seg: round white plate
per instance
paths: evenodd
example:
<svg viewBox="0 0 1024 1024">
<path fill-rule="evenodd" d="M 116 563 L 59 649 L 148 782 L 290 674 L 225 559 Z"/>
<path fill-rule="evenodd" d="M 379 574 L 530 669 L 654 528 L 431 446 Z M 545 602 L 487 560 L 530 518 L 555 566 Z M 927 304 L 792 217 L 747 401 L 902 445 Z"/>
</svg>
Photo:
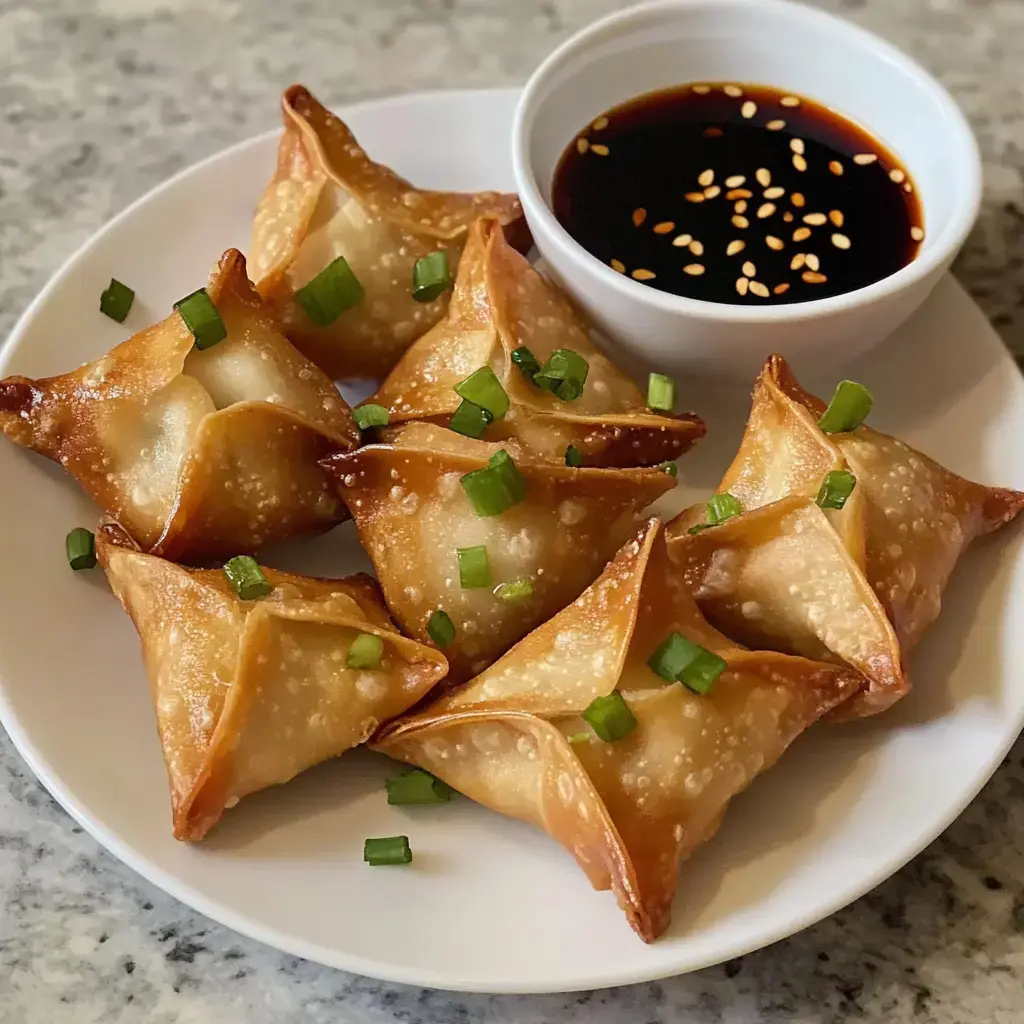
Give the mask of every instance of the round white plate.
<svg viewBox="0 0 1024 1024">
<path fill-rule="evenodd" d="M 917 688 L 889 714 L 857 725 L 815 728 L 732 806 L 720 833 L 683 868 L 671 930 L 649 947 L 631 933 L 610 894 L 593 892 L 569 855 L 540 833 L 461 799 L 445 808 L 388 808 L 382 784 L 390 763 L 365 751 L 347 755 L 280 788 L 246 799 L 198 848 L 173 840 L 165 776 L 137 638 L 101 575 L 68 572 L 62 546 L 69 527 L 95 522 L 97 512 L 53 465 L 6 442 L 0 446 L 0 558 L 5 582 L 0 613 L 0 718 L 33 770 L 65 808 L 110 851 L 164 890 L 229 927 L 297 955 L 366 975 L 441 988 L 498 992 L 562 991 L 636 982 L 701 968 L 770 943 L 838 909 L 890 875 L 947 826 L 986 781 L 1020 730 L 1024 708 L 1024 582 L 1019 529 L 975 546 L 950 582 L 944 614 L 911 660 Z M 0 355 L 0 372 L 41 376 L 79 365 L 167 312 L 172 301 L 200 285 L 224 248 L 247 245 L 252 207 L 274 164 L 276 137 L 264 136 L 235 147 L 171 180 L 118 217 L 69 261 L 32 305 Z M 1024 384 L 995 334 L 958 286 L 948 279 L 907 328 L 847 374 L 868 384 L 878 398 L 872 424 L 898 434 L 960 472 L 983 481 L 1024 488 Z M 512 188 L 507 142 L 516 93 L 486 91 L 398 97 L 341 111 L 370 152 L 424 186 L 459 189 Z M 747 394 L 717 395 L 692 379 L 681 383 L 682 394 L 709 422 L 709 437 L 681 462 L 683 483 L 664 507 L 669 512 L 715 484 L 736 445 L 747 412 Z M 267 559 L 328 576 L 367 567 L 349 523 L 323 538 L 289 545 Z M 364 837 L 408 832 L 416 857 L 409 869 L 369 869 L 360 860 Z M 137 300 L 123 328 L 98 314 L 98 296 L 112 274 L 137 289 Z M 807 384 L 828 391 L 832 382 L 811 379 Z"/>
</svg>

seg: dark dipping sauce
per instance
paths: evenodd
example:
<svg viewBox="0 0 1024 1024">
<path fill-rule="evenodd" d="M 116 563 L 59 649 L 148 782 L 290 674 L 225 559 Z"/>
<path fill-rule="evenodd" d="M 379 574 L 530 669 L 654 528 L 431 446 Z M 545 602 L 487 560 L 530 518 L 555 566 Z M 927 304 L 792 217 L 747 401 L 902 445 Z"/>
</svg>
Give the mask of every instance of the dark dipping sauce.
<svg viewBox="0 0 1024 1024">
<path fill-rule="evenodd" d="M 922 214 L 914 185 L 897 158 L 859 126 L 808 98 L 763 86 L 719 83 L 689 85 L 643 95 L 599 117 L 573 140 L 558 163 L 553 186 L 554 215 L 579 244 L 615 270 L 664 291 L 710 302 L 753 305 L 802 302 L 851 292 L 889 276 L 914 260 L 924 236 Z"/>
</svg>

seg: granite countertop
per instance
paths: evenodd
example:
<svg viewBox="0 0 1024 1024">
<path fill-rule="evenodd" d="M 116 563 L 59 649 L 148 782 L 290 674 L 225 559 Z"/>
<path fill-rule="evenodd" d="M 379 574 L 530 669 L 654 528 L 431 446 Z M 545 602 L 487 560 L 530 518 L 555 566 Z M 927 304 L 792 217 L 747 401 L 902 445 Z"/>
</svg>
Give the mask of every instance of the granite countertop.
<svg viewBox="0 0 1024 1024">
<path fill-rule="evenodd" d="M 58 808 L 0 732 L 0 1024 L 118 1022 L 251 1024 L 493 1021 L 532 1024 L 557 1020 L 593 1024 L 746 1021 L 1006 1022 L 1024 1019 L 1024 742 L 1020 742 L 978 799 L 944 835 L 902 871 L 849 908 L 789 940 L 737 961 L 675 980 L 594 994 L 540 997 L 464 997 L 381 984 L 286 957 L 224 929 L 166 897 L 108 855 Z M 0 0 L 0 108 L 0 338 L 62 261 L 112 215 L 178 169 L 277 123 L 277 99 L 282 86 L 299 79 L 335 101 L 427 87 L 515 84 L 566 34 L 622 4 L 611 0 L 262 0 L 38 0 Z M 905 46 L 943 79 L 966 109 L 980 138 L 985 162 L 986 200 L 983 215 L 959 263 L 958 274 L 1016 353 L 1024 351 L 1024 0 L 827 0 L 823 3 Z"/>
</svg>

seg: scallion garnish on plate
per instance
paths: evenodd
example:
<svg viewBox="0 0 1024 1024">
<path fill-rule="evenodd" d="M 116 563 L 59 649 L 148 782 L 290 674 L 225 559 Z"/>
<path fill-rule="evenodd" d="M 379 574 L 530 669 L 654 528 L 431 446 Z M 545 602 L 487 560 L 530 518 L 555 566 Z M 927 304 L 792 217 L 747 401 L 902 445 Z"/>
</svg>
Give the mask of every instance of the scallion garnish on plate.
<svg viewBox="0 0 1024 1024">
<path fill-rule="evenodd" d="M 446 783 L 420 768 L 414 768 L 395 777 L 386 780 L 387 804 L 398 806 L 434 805 L 448 803 L 454 791 Z"/>
<path fill-rule="evenodd" d="M 385 866 L 407 864 L 412 861 L 412 853 L 408 837 L 402 835 L 389 837 L 373 838 L 367 838 L 364 843 L 364 861 L 371 866 Z"/>
<path fill-rule="evenodd" d="M 502 583 L 495 588 L 494 595 L 504 602 L 514 602 L 527 599 L 533 595 L 534 589 L 532 579 L 525 578 L 512 582 Z"/>
<path fill-rule="evenodd" d="M 270 593 L 273 589 L 256 560 L 247 554 L 230 559 L 223 567 L 224 574 L 239 597 L 243 600 L 253 600 L 261 598 Z"/>
<path fill-rule="evenodd" d="M 449 429 L 466 436 L 478 439 L 482 437 L 488 425 L 492 422 L 493 418 L 487 410 L 464 399 L 453 414 L 449 423 Z"/>
<path fill-rule="evenodd" d="M 452 281 L 446 251 L 438 250 L 418 260 L 415 264 L 413 270 L 412 296 L 414 300 L 425 303 L 433 301 L 451 286 Z"/>
<path fill-rule="evenodd" d="M 566 449 L 564 457 L 566 466 L 577 468 L 582 466 L 582 456 L 579 450 L 574 445 L 569 445 Z"/>
<path fill-rule="evenodd" d="M 555 349 L 545 364 L 533 375 L 533 383 L 542 389 L 550 391 L 563 401 L 574 401 L 582 395 L 589 370 L 589 365 L 586 359 L 571 349 Z"/>
<path fill-rule="evenodd" d="M 330 325 L 343 313 L 360 302 L 364 295 L 364 289 L 343 256 L 339 256 L 295 293 L 296 300 L 313 323 L 322 327 Z"/>
<path fill-rule="evenodd" d="M 227 335 L 226 327 L 216 307 L 205 288 L 201 288 L 173 304 L 193 337 L 196 348 L 202 350 L 211 347 L 224 339 Z"/>
<path fill-rule="evenodd" d="M 658 373 L 649 374 L 647 406 L 654 410 L 671 412 L 674 406 L 675 398 L 675 382 L 671 377 Z"/>
<path fill-rule="evenodd" d="M 818 422 L 819 428 L 826 434 L 849 432 L 860 426 L 869 414 L 873 405 L 873 396 L 862 384 L 844 379 L 837 386 L 828 406 Z"/>
<path fill-rule="evenodd" d="M 842 509 L 856 486 L 856 477 L 850 472 L 843 470 L 836 470 L 828 473 L 823 480 L 816 498 L 816 502 L 820 508 L 838 510 Z"/>
<path fill-rule="evenodd" d="M 623 739 L 635 729 L 638 723 L 630 708 L 618 690 L 613 690 L 610 694 L 596 698 L 582 713 L 582 717 L 603 741 L 612 742 Z"/>
<path fill-rule="evenodd" d="M 705 516 L 705 522 L 694 526 L 689 529 L 689 534 L 695 534 L 711 527 L 719 525 L 729 519 L 742 513 L 742 507 L 739 501 L 728 492 L 714 495 L 707 501 Z"/>
<path fill-rule="evenodd" d="M 473 589 L 486 588 L 492 586 L 492 579 L 489 565 L 487 549 L 485 544 L 466 548 L 460 548 L 456 550 L 461 585 L 463 589 Z"/>
<path fill-rule="evenodd" d="M 97 563 L 95 548 L 95 538 L 92 532 L 84 528 L 76 527 L 69 532 L 66 537 L 66 556 L 71 569 L 77 571 L 94 568 Z"/>
<path fill-rule="evenodd" d="M 366 670 L 376 669 L 380 666 L 384 647 L 384 640 L 375 634 L 359 633 L 350 645 L 346 658 L 347 668 Z"/>
<path fill-rule="evenodd" d="M 506 414 L 510 405 L 508 396 L 497 377 L 489 366 L 484 366 L 475 371 L 468 377 L 455 386 L 454 390 L 464 400 L 487 411 L 493 420 L 502 419 Z"/>
<path fill-rule="evenodd" d="M 523 499 L 527 492 L 527 483 L 509 454 L 503 449 L 490 458 L 487 466 L 464 475 L 459 482 L 478 516 L 487 517 L 500 514 Z"/>
<path fill-rule="evenodd" d="M 100 309 L 105 315 L 119 323 L 123 323 L 127 316 L 133 303 L 135 295 L 133 290 L 116 279 L 111 277 L 109 286 L 101 293 L 100 302 Z"/>
<path fill-rule="evenodd" d="M 648 661 L 648 665 L 654 673 L 667 682 L 680 682 L 698 694 L 705 695 L 715 681 L 727 667 L 727 663 L 720 657 L 703 647 L 690 641 L 677 632 L 672 632 L 655 650 Z"/>
<path fill-rule="evenodd" d="M 382 427 L 389 424 L 389 411 L 381 405 L 371 403 L 353 408 L 353 417 L 358 428 L 362 431 L 375 427 Z"/>
<path fill-rule="evenodd" d="M 454 623 L 450 617 L 444 610 L 438 609 L 431 614 L 427 624 L 427 631 L 430 638 L 439 649 L 443 649 L 449 646 L 455 640 L 456 630 Z"/>
<path fill-rule="evenodd" d="M 511 354 L 512 361 L 519 369 L 530 383 L 533 383 L 535 375 L 539 372 L 541 368 L 540 364 L 529 348 L 523 346 L 514 350 Z"/>
</svg>

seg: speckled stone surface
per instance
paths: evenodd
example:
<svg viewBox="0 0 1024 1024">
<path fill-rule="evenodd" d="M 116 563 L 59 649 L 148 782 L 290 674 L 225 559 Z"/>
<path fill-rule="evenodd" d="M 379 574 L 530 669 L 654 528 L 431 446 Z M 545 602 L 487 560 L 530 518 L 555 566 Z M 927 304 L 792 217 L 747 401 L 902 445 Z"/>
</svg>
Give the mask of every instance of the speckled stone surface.
<svg viewBox="0 0 1024 1024">
<path fill-rule="evenodd" d="M 375 983 L 282 956 L 205 920 L 154 889 L 105 853 L 52 802 L 0 732 L 0 1023 L 5 1024 L 173 1024 L 289 1024 L 293 1022 L 525 1024 L 559 1021 L 610 1024 L 881 1021 L 897 1024 L 1006 1024 L 1024 1019 L 1024 745 L 1020 743 L 982 794 L 944 836 L 902 871 L 851 907 L 788 941 L 726 965 L 663 983 L 569 997 L 460 997 Z M 376 0 L 0 0 L 0 336 L 4 334 L 57 265 L 117 210 L 187 164 L 276 124 L 279 89 L 299 78 L 335 101 L 425 87 L 516 84 L 564 35 L 621 4 L 611 0 Z M 905 46 L 942 78 L 965 107 L 981 140 L 986 170 L 985 212 L 959 264 L 958 273 L 1014 350 L 1024 354 L 1024 0 L 830 0 L 824 3 Z"/>
</svg>

